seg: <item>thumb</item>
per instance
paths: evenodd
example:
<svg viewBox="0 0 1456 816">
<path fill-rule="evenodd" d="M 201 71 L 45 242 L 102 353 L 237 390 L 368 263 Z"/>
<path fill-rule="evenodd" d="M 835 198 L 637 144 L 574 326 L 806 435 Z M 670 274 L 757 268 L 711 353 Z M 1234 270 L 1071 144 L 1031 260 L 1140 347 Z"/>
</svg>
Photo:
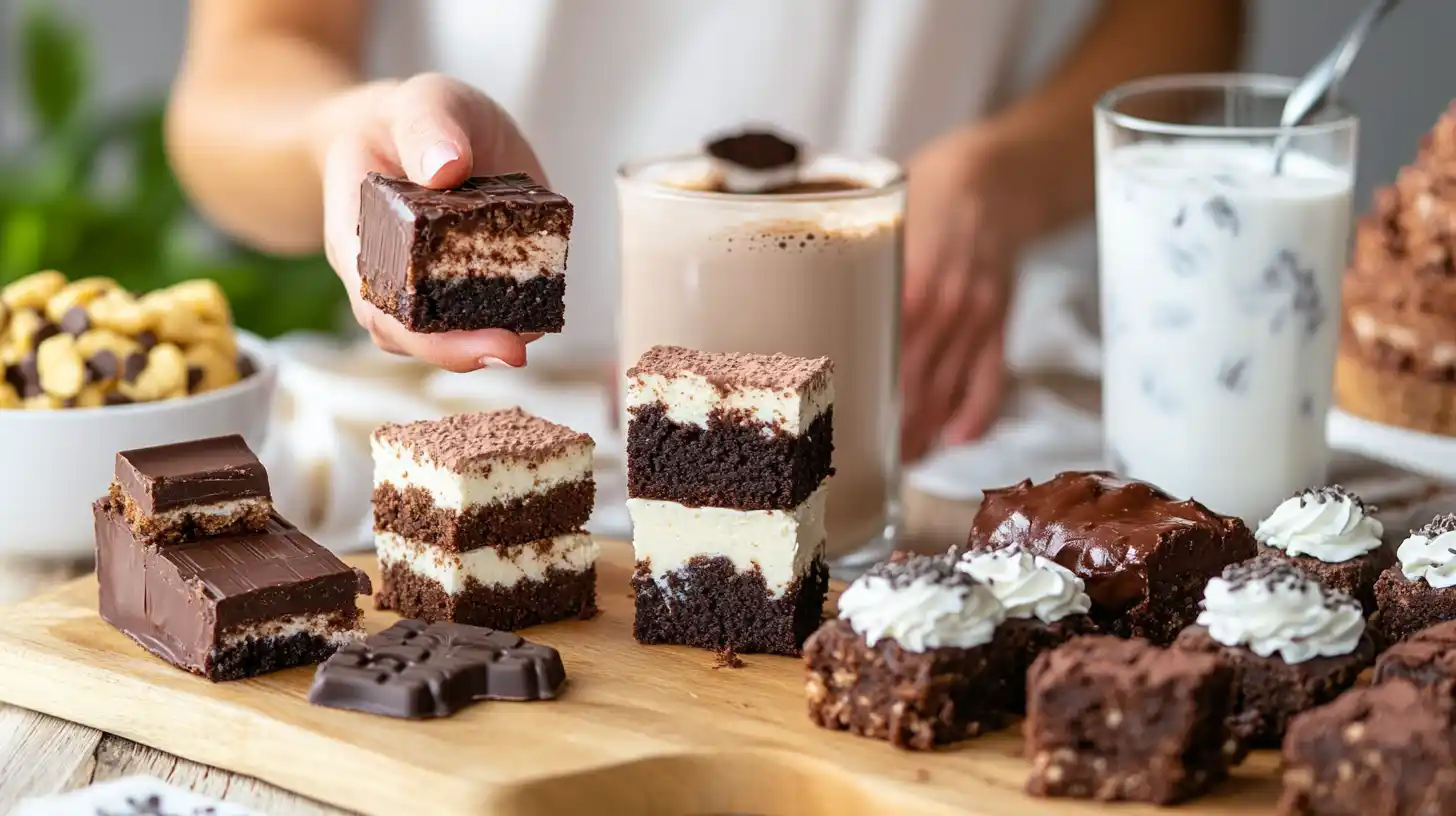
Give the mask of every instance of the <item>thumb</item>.
<svg viewBox="0 0 1456 816">
<path fill-rule="evenodd" d="M 437 74 L 424 74 L 406 81 L 396 89 L 390 115 L 390 130 L 399 164 L 409 180 L 424 186 L 439 189 L 457 186 L 470 177 L 474 162 L 468 130 L 472 91 L 457 81 Z"/>
</svg>

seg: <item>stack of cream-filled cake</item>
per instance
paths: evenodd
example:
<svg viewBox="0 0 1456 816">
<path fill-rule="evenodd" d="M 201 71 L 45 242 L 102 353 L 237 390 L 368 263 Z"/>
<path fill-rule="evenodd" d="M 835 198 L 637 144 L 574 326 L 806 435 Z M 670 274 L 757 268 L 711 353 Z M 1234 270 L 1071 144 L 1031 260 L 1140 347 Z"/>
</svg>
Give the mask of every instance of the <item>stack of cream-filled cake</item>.
<svg viewBox="0 0 1456 816">
<path fill-rule="evenodd" d="M 371 437 L 375 469 L 374 528 L 383 586 L 376 597 L 378 607 L 431 622 L 443 620 L 507 630 L 596 614 L 596 545 L 583 528 L 594 508 L 595 488 L 592 468 L 594 444 L 589 436 L 515 409 L 446 417 L 439 420 L 381 426 Z"/>
<path fill-rule="evenodd" d="M 718 650 L 796 654 L 819 623 L 828 580 L 824 518 L 827 480 L 831 473 L 833 403 L 832 364 L 827 358 L 807 359 L 781 355 L 723 354 L 660 346 L 647 351 L 627 373 L 629 509 L 634 527 L 636 636 L 641 643 L 673 643 Z"/>
</svg>

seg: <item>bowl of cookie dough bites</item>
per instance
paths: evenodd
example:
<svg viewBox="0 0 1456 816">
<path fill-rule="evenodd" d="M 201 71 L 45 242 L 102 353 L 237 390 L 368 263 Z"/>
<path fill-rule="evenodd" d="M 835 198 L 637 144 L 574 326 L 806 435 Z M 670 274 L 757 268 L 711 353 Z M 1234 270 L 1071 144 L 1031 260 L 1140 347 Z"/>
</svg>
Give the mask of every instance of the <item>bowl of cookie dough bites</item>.
<svg viewBox="0 0 1456 816">
<path fill-rule="evenodd" d="M 92 503 L 109 490 L 117 451 L 238 433 L 256 450 L 264 443 L 276 381 L 275 365 L 264 340 L 234 328 L 227 298 L 215 282 L 201 278 L 139 295 L 102 276 L 69 280 L 60 272 L 44 271 L 16 280 L 0 290 L 0 464 L 0 554 L 82 557 L 93 550 Z"/>
</svg>

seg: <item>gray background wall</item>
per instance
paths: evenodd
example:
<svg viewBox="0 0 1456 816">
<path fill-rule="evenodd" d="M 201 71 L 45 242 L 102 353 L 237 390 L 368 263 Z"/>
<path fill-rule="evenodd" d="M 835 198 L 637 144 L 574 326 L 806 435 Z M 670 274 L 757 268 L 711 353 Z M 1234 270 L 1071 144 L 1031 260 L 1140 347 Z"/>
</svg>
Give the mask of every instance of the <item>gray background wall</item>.
<svg viewBox="0 0 1456 816">
<path fill-rule="evenodd" d="M 1388 180 L 1412 155 L 1417 141 L 1456 94 L 1456 49 L 1450 45 L 1456 32 L 1456 3 L 1449 0 L 1407 0 L 1372 41 L 1346 88 L 1346 97 L 1364 120 L 1359 201 L 1367 200 L 1370 186 Z M 49 0 L 76 12 L 91 36 L 93 62 L 102 100 L 112 101 L 164 88 L 177 64 L 185 28 L 186 0 Z M 1249 68 L 1292 75 L 1306 69 L 1334 40 L 1367 0 L 1254 0 L 1254 33 L 1249 54 Z M 0 139 L 13 138 L 19 129 L 13 100 L 15 18 L 22 0 L 0 0 Z"/>
</svg>

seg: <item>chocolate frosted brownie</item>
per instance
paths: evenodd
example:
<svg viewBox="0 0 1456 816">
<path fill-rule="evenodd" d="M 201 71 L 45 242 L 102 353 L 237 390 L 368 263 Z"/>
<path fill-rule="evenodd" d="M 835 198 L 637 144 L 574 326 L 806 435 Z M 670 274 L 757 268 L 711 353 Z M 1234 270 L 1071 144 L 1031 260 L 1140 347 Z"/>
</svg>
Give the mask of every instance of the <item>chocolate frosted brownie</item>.
<svg viewBox="0 0 1456 816">
<path fill-rule="evenodd" d="M 471 178 L 454 190 L 436 190 L 370 172 L 361 185 L 360 234 L 361 250 L 358 262 L 363 297 L 416 333 L 497 328 L 520 332 L 560 332 L 564 327 L 565 268 L 574 208 L 564 197 L 547 190 L 526 174 Z"/>
<path fill-rule="evenodd" d="M 1028 678 L 1028 702 L 1024 733 L 1032 768 L 1026 791 L 1035 796 L 1090 798 L 1105 801 L 1140 801 L 1166 805 L 1195 797 L 1225 778 L 1240 754 L 1239 743 L 1227 724 L 1237 695 L 1235 671 L 1213 656 L 1188 651 L 1159 649 L 1145 640 L 1094 636 L 1077 638 L 1037 659 Z"/>
<path fill-rule="evenodd" d="M 1018 670 L 1014 657 L 993 646 L 997 627 L 1004 621 L 1005 610 L 986 586 L 958 568 L 952 556 L 922 556 L 890 561 L 874 566 L 840 595 L 839 617 L 826 622 L 804 645 L 809 718 L 819 726 L 888 741 L 898 747 L 922 750 L 995 730 L 1005 724 L 1007 713 L 1001 706 L 1006 681 Z"/>
<path fill-rule="evenodd" d="M 827 585 L 825 513 L 832 448 L 833 393 L 830 362 L 775 355 L 712 354 L 671 347 L 650 349 L 628 373 L 628 507 L 634 527 L 636 615 L 635 634 L 642 643 L 677 643 L 718 650 L 796 654 L 819 623 Z"/>
<path fill-rule="evenodd" d="M 1456 688 L 1456 621 L 1447 621 L 1416 632 L 1383 652 L 1376 662 L 1371 684 L 1378 684 L 1396 679 L 1403 679 L 1422 687 L 1439 686 L 1447 683 Z"/>
<path fill-rule="evenodd" d="M 1435 624 L 1456 619 L 1456 515 L 1438 516 L 1420 529 L 1413 531 L 1397 550 L 1397 562 L 1384 571 L 1374 587 L 1378 610 L 1371 622 L 1387 646 Z"/>
<path fill-rule="evenodd" d="M 1194 622 L 1205 583 L 1228 565 L 1251 558 L 1257 550 L 1253 536 L 1240 519 L 1218 515 L 1194 500 L 1179 501 L 1148 483 L 1120 479 L 1107 472 L 1066 472 L 1040 484 L 1027 480 L 1011 487 L 988 490 L 974 521 L 967 548 L 973 551 L 1015 545 L 1060 564 L 1083 580 L 1092 602 L 1091 617 L 1103 630 L 1125 637 L 1144 637 L 1158 644 L 1169 644 L 1184 628 Z"/>
<path fill-rule="evenodd" d="M 1456 813 L 1456 707 L 1448 693 L 1435 693 L 1398 679 L 1369 688 L 1352 690 L 1329 704 L 1304 713 L 1293 719 L 1283 745 L 1283 790 L 1278 809 L 1283 816 L 1328 816 L 1335 813 L 1363 816 L 1419 816 Z"/>
<path fill-rule="evenodd" d="M 1395 561 L 1394 553 L 1383 544 L 1384 525 L 1375 517 L 1377 509 L 1338 485 L 1304 490 L 1280 504 L 1271 515 L 1260 523 L 1255 534 L 1262 551 L 1276 553 L 1329 588 L 1343 591 L 1359 601 L 1366 616 L 1376 611 L 1374 587 L 1382 571 Z"/>
<path fill-rule="evenodd" d="M 1275 747 L 1280 743 L 1291 717 L 1333 699 L 1355 683 L 1360 673 L 1373 662 L 1377 648 L 1367 632 L 1360 604 L 1345 592 L 1326 587 L 1279 555 L 1270 552 L 1226 569 L 1221 577 L 1210 580 L 1198 624 L 1185 630 L 1174 643 L 1176 649 L 1214 655 L 1237 672 L 1239 692 L 1229 724 L 1245 748 Z"/>
<path fill-rule="evenodd" d="M 232 435 L 118 452 L 110 496 L 138 540 L 156 545 L 181 543 L 211 536 L 263 531 L 274 513 L 266 470 L 240 436 Z"/>
<path fill-rule="evenodd" d="M 590 437 L 515 409 L 380 427 L 371 437 L 375 469 L 374 528 L 382 578 L 377 607 L 433 622 L 444 620 L 508 630 L 568 618 L 594 615 L 597 546 L 583 528 L 594 507 L 593 442 Z"/>
</svg>

